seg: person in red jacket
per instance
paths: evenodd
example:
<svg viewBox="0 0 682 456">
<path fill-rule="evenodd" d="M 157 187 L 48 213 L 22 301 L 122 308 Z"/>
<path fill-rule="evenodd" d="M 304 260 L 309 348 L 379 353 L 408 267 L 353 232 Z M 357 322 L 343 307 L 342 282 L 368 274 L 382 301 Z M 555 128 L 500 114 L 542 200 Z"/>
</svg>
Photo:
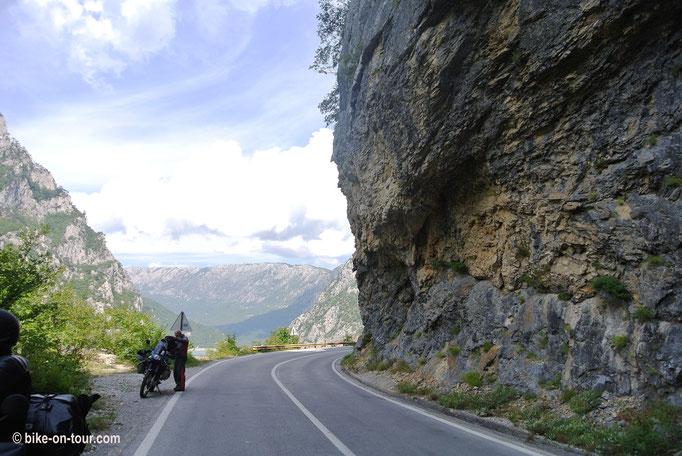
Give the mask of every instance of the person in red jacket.
<svg viewBox="0 0 682 456">
<path fill-rule="evenodd" d="M 175 336 L 177 345 L 174 366 L 174 379 L 176 384 L 175 391 L 185 391 L 185 364 L 187 359 L 189 340 L 180 330 L 175 330 Z"/>
</svg>

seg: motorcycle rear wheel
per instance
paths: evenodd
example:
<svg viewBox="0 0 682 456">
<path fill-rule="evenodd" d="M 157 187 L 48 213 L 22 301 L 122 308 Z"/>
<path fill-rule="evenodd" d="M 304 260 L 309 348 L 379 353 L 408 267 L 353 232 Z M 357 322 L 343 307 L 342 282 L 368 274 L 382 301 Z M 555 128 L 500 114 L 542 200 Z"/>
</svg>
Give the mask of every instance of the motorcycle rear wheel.
<svg viewBox="0 0 682 456">
<path fill-rule="evenodd" d="M 144 399 L 153 388 L 153 377 L 152 373 L 148 371 L 148 372 L 145 373 L 140 389 L 140 397 Z"/>
</svg>

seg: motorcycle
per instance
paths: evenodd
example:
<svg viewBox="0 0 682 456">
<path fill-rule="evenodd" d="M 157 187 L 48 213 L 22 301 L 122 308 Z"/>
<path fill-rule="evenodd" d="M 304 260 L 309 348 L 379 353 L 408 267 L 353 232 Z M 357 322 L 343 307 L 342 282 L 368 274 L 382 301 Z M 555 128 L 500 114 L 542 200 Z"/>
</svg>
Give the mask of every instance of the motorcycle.
<svg viewBox="0 0 682 456">
<path fill-rule="evenodd" d="M 146 348 L 137 352 L 138 366 L 138 373 L 145 374 L 140 389 L 140 397 L 144 398 L 152 391 L 156 389 L 160 392 L 159 384 L 170 377 L 170 360 L 175 349 L 175 338 L 172 336 L 167 336 L 158 342 L 154 349 Z M 148 345 L 150 340 L 146 340 Z"/>
</svg>

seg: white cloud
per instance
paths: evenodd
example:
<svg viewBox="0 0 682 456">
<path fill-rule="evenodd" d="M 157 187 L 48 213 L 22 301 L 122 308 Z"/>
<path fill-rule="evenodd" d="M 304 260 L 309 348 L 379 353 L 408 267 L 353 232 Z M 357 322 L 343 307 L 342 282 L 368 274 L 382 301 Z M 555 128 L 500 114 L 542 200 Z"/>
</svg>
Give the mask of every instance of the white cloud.
<svg viewBox="0 0 682 456">
<path fill-rule="evenodd" d="M 67 48 L 68 63 L 71 70 L 81 74 L 84 80 L 94 87 L 106 87 L 105 77 L 110 75 L 119 76 L 130 62 L 142 60 L 164 49 L 175 35 L 175 7 L 178 0 L 22 0 L 21 10 L 26 20 L 22 22 L 23 34 L 41 38 L 56 48 Z"/>
<path fill-rule="evenodd" d="M 289 6 L 295 4 L 297 0 L 227 0 L 233 7 L 239 10 L 251 13 L 255 13 L 260 9 L 267 6 Z"/>
<path fill-rule="evenodd" d="M 306 146 L 281 150 L 276 148 L 257 152 L 250 156 L 243 153 L 235 141 L 216 141 L 211 144 L 196 147 L 170 169 L 155 167 L 151 161 L 144 167 L 130 166 L 133 171 L 113 178 L 95 194 L 72 193 L 75 204 L 87 213 L 88 221 L 93 228 L 107 232 L 107 244 L 114 253 L 154 255 L 190 252 L 197 254 L 234 255 L 245 257 L 280 259 L 293 257 L 332 264 L 337 257 L 350 256 L 354 248 L 346 217 L 346 201 L 337 187 L 337 168 L 329 159 L 332 149 L 333 133 L 326 128 L 314 133 Z"/>
</svg>

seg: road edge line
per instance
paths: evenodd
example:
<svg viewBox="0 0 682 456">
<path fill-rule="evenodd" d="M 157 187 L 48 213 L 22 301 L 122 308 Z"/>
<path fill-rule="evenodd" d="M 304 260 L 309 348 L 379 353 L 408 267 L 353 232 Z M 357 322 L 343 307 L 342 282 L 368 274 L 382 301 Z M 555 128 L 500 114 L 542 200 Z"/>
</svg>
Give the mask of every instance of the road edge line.
<svg viewBox="0 0 682 456">
<path fill-rule="evenodd" d="M 433 413 L 423 409 L 392 398 L 385 395 L 379 391 L 375 391 L 369 387 L 358 384 L 350 380 L 337 370 L 336 365 L 342 357 L 332 360 L 331 366 L 332 370 L 343 380 L 356 387 L 363 390 L 368 393 L 392 403 L 452 427 L 476 436 L 516 450 L 531 456 L 547 456 L 546 452 L 542 453 L 514 444 L 469 428 L 438 416 Z"/>
<path fill-rule="evenodd" d="M 309 354 L 284 361 L 274 366 L 271 371 L 271 375 L 273 379 L 278 386 L 301 411 L 322 433 L 344 456 L 355 456 L 355 454 L 347 447 L 325 426 L 281 383 L 276 374 L 277 368 L 286 363 L 303 358 L 309 357 Z"/>
</svg>

